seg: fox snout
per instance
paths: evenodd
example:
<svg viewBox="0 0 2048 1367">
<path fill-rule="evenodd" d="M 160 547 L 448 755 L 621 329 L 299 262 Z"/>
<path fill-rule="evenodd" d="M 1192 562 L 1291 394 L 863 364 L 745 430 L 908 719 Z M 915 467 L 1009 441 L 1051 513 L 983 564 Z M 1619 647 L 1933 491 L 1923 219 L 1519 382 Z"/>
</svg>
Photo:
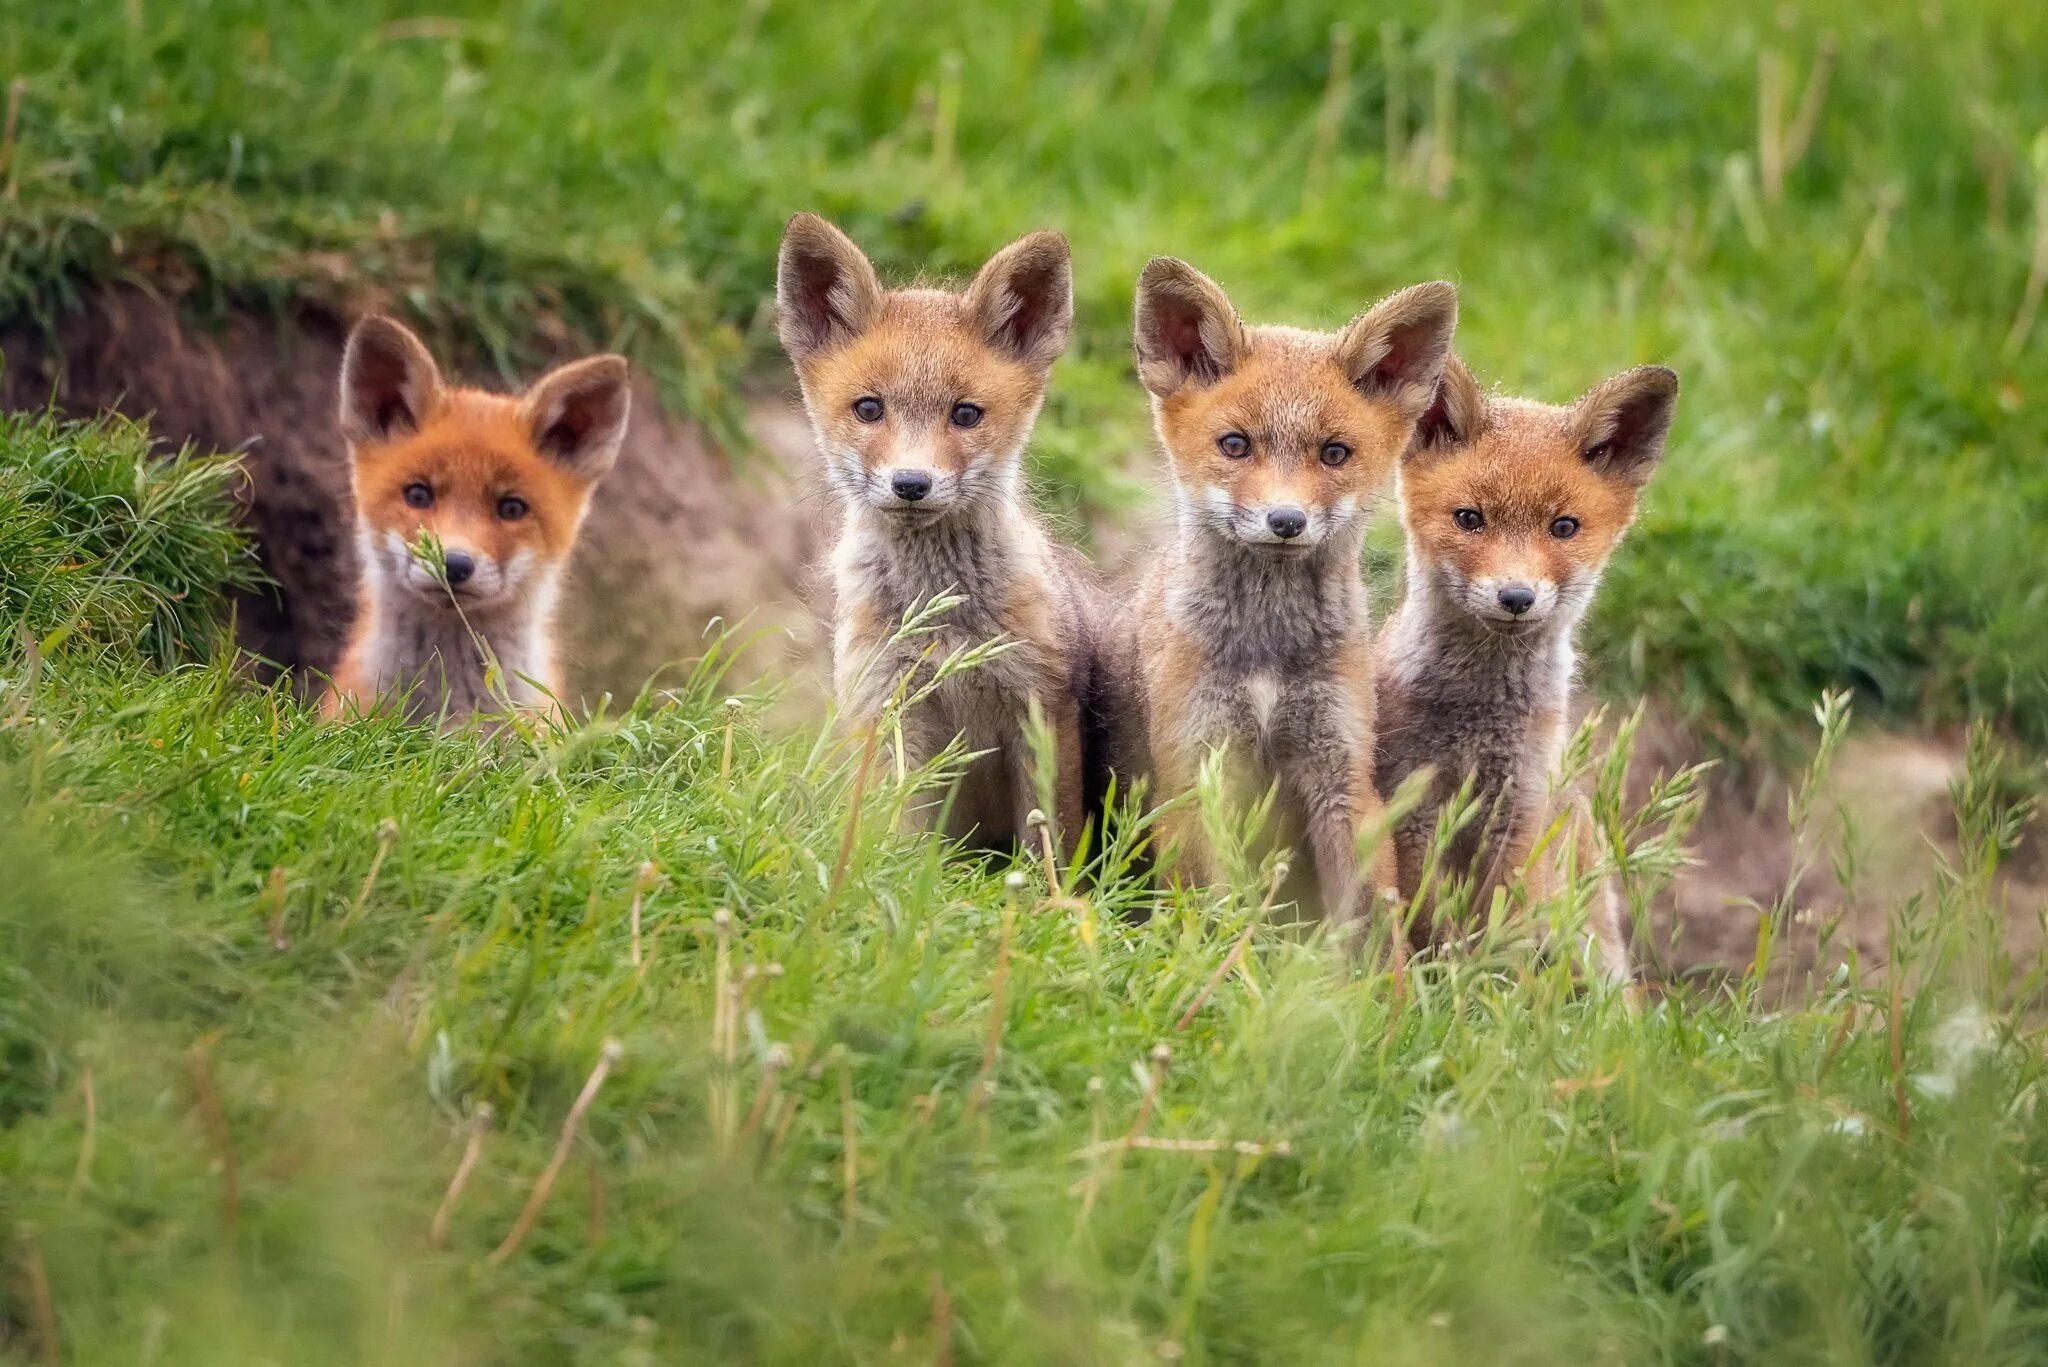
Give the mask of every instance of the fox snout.
<svg viewBox="0 0 2048 1367">
<path fill-rule="evenodd" d="M 1280 553 L 1301 552 L 1316 546 L 1350 522 L 1356 506 L 1347 497 L 1326 508 L 1285 494 L 1269 500 L 1241 503 L 1226 490 L 1212 488 L 1207 499 L 1212 522 L 1244 545 Z"/>
<path fill-rule="evenodd" d="M 1266 516 L 1267 527 L 1277 537 L 1284 541 L 1294 539 L 1303 535 L 1307 528 L 1309 519 L 1305 511 L 1297 507 L 1283 506 L 1268 509 Z"/>
<path fill-rule="evenodd" d="M 1298 503 L 1277 502 L 1244 509 L 1240 519 L 1244 528 L 1243 539 L 1250 544 L 1288 551 L 1305 549 L 1319 543 L 1326 531 L 1327 519 L 1316 515 Z"/>
<path fill-rule="evenodd" d="M 520 549 L 505 557 L 493 556 L 480 548 L 443 539 L 437 556 L 395 531 L 389 531 L 379 550 L 389 581 L 426 600 L 444 604 L 451 598 L 468 607 L 485 608 L 518 595 L 533 561 L 532 552 Z"/>
<path fill-rule="evenodd" d="M 854 475 L 860 495 L 870 506 L 881 512 L 910 515 L 937 513 L 951 506 L 960 493 L 964 475 L 946 471 L 924 451 L 911 450 L 881 453 L 872 465 L 860 463 Z"/>
<path fill-rule="evenodd" d="M 1545 576 L 1511 574 L 1473 579 L 1464 584 L 1462 596 L 1468 612 L 1484 620 L 1515 628 L 1544 621 L 1555 609 L 1560 597 L 1559 585 Z"/>
<path fill-rule="evenodd" d="M 897 499 L 912 503 L 920 502 L 930 495 L 935 484 L 930 471 L 912 468 L 898 468 L 891 471 L 889 481 L 891 491 Z"/>
</svg>

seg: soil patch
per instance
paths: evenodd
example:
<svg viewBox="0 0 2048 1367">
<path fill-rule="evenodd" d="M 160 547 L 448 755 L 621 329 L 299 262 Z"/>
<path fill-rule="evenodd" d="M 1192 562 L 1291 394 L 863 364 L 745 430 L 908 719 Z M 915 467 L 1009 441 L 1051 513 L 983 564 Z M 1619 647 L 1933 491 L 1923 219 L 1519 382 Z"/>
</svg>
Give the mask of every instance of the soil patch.
<svg viewBox="0 0 2048 1367">
<path fill-rule="evenodd" d="M 243 453 L 247 476 L 240 498 L 275 589 L 236 604 L 242 641 L 252 654 L 311 683 L 337 660 L 354 614 L 357 576 L 352 499 L 333 395 L 347 323 L 333 312 L 309 307 L 289 315 L 234 314 L 219 327 L 198 327 L 173 304 L 132 285 L 90 291 L 50 334 L 17 325 L 0 330 L 0 401 L 15 409 L 51 402 L 76 415 L 112 410 L 146 419 L 165 443 Z M 812 501 L 798 497 L 808 444 L 776 421 L 784 406 L 765 405 L 760 458 L 731 461 L 696 424 L 666 414 L 650 387 L 642 385 L 618 467 L 596 491 L 558 622 L 571 689 L 586 697 L 606 691 L 629 696 L 659 671 L 703 656 L 712 623 L 736 625 L 751 641 L 740 673 L 794 679 L 801 689 L 816 677 L 820 628 L 805 602 L 816 539 Z"/>
</svg>

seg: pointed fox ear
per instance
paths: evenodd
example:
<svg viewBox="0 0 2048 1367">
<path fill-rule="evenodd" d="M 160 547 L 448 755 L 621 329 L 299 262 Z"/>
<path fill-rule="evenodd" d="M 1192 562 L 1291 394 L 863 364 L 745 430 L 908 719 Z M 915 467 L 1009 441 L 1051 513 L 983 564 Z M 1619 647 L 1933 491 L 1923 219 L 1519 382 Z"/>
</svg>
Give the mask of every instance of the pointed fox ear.
<svg viewBox="0 0 2048 1367">
<path fill-rule="evenodd" d="M 1135 341 L 1138 374 L 1147 391 L 1164 399 L 1188 383 L 1209 385 L 1234 371 L 1243 358 L 1247 346 L 1242 323 L 1223 289 L 1207 276 L 1179 259 L 1160 257 L 1149 262 L 1139 277 L 1136 296 Z"/>
<path fill-rule="evenodd" d="M 614 465 L 626 430 L 630 410 L 629 371 L 627 362 L 617 355 L 600 355 L 569 363 L 545 374 L 521 398 L 521 413 L 530 430 L 536 449 L 544 456 L 583 480 L 596 480 Z"/>
<path fill-rule="evenodd" d="M 1041 230 L 1009 244 L 987 262 L 970 285 L 965 295 L 967 314 L 990 344 L 1035 367 L 1048 368 L 1064 350 L 1070 333 L 1073 314 L 1070 250 L 1063 234 Z"/>
<path fill-rule="evenodd" d="M 427 349 L 411 331 L 388 317 L 372 316 L 361 320 L 349 334 L 342 363 L 339 402 L 339 423 L 344 436 L 352 444 L 394 441 L 418 430 L 440 402 L 442 383 L 439 370 Z"/>
<path fill-rule="evenodd" d="M 1427 451 L 1447 449 L 1469 442 L 1476 433 L 1483 409 L 1483 394 L 1476 380 L 1461 358 L 1453 353 L 1446 357 L 1443 370 L 1430 404 L 1417 425 L 1416 433 L 1408 453 L 1411 458 Z"/>
<path fill-rule="evenodd" d="M 881 308 L 883 288 L 867 256 L 839 229 L 816 214 L 800 213 L 790 220 L 783 237 L 778 258 L 777 321 L 779 339 L 792 359 L 800 362 L 858 336 L 873 324 Z"/>
<path fill-rule="evenodd" d="M 1454 286 L 1440 281 L 1413 286 L 1393 294 L 1351 322 L 1340 335 L 1337 355 L 1356 387 L 1368 397 L 1389 402 L 1411 422 L 1420 418 L 1431 403 L 1449 351 L 1457 319 L 1457 298 Z"/>
<path fill-rule="evenodd" d="M 1680 380 L 1675 372 L 1662 366 L 1640 366 L 1603 381 L 1576 404 L 1574 412 L 1574 434 L 1586 459 L 1601 476 L 1638 488 L 1646 484 L 1660 461 L 1675 410 Z"/>
</svg>

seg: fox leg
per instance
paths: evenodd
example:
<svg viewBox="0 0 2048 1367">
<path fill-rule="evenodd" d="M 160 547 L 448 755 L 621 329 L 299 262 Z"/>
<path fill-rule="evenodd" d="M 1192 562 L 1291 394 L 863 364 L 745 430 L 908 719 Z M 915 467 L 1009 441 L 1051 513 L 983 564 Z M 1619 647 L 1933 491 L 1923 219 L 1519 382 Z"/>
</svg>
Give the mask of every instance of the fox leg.
<svg viewBox="0 0 2048 1367">
<path fill-rule="evenodd" d="M 1055 819 L 1062 850 L 1070 859 L 1079 846 L 1087 820 L 1084 797 L 1085 782 L 1081 725 L 1079 715 L 1070 709 L 1061 714 L 1055 724 L 1057 774 L 1055 778 Z"/>
<path fill-rule="evenodd" d="M 953 734 L 941 710 L 930 701 L 900 712 L 897 728 L 885 727 L 881 716 L 855 723 L 870 733 L 866 743 L 874 747 L 871 765 L 892 765 L 895 759 L 893 752 L 900 743 L 904 772 L 912 773 L 931 763 L 950 744 Z M 936 829 L 949 797 L 947 790 L 906 795 L 904 822 L 909 829 L 928 832 Z M 958 795 L 949 795 L 957 805 Z"/>
<path fill-rule="evenodd" d="M 1154 820 L 1154 846 L 1159 852 L 1161 869 L 1171 881 L 1193 886 L 1204 885 L 1209 879 L 1211 860 L 1195 792 L 1197 766 L 1176 738 L 1155 734 L 1152 740 L 1155 786 L 1165 808 Z"/>
<path fill-rule="evenodd" d="M 1082 745 L 1079 716 L 1069 709 L 1047 718 L 1054 742 L 1051 808 L 1043 813 L 1052 824 L 1057 847 L 1063 856 L 1071 857 L 1077 847 L 1085 820 L 1083 801 Z M 1043 808 L 1035 756 L 1021 726 L 1008 745 L 1008 770 L 1013 788 L 1012 797 L 1013 821 L 1019 843 L 1033 857 L 1044 854 L 1039 837 L 1029 826 L 1029 813 Z"/>
<path fill-rule="evenodd" d="M 1539 907 L 1564 888 L 1564 859 L 1567 848 L 1580 875 L 1597 867 L 1600 857 L 1590 810 L 1584 800 L 1576 800 L 1568 810 L 1565 827 L 1555 845 L 1535 858 L 1524 852 L 1521 891 L 1527 907 Z M 1628 916 L 1616 879 L 1603 874 L 1592 889 L 1585 927 L 1592 940 L 1593 966 L 1602 978 L 1621 986 L 1634 981 L 1628 949 Z M 1554 947 L 1552 928 L 1545 922 L 1539 927 L 1542 943 Z"/>
<path fill-rule="evenodd" d="M 1634 979 L 1628 951 L 1628 916 L 1616 879 L 1611 876 L 1601 876 L 1588 909 L 1588 926 L 1594 940 L 1595 955 L 1600 971 L 1609 981 L 1618 985 L 1630 985 Z M 1590 805 L 1581 799 L 1574 804 L 1573 836 L 1580 869 L 1597 866 L 1599 857 Z"/>
<path fill-rule="evenodd" d="M 1332 925 L 1347 929 L 1362 918 L 1360 869 L 1356 842 L 1359 826 L 1357 806 L 1348 792 L 1326 792 L 1304 795 L 1304 833 L 1319 885 L 1325 917 Z"/>
</svg>

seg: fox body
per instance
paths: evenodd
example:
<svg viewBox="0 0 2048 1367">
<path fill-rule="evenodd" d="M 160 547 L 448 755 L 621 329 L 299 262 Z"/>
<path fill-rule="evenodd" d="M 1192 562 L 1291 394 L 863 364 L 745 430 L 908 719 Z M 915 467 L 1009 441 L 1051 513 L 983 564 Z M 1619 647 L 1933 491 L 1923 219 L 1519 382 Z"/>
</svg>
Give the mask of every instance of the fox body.
<svg viewBox="0 0 2048 1367">
<path fill-rule="evenodd" d="M 1072 321 L 1070 265 L 1066 240 L 1048 231 L 1022 238 L 992 257 L 965 290 L 884 289 L 867 257 L 834 226 L 807 213 L 790 221 L 778 270 L 778 330 L 795 368 L 842 525 L 830 565 L 836 608 L 833 661 L 835 695 L 845 717 L 856 726 L 872 725 L 894 701 L 922 694 L 900 719 L 907 760 L 924 764 L 958 736 L 974 758 L 952 800 L 949 833 L 999 848 L 1024 840 L 1038 789 L 1026 739 L 1027 717 L 1036 702 L 1057 742 L 1056 798 L 1051 816 L 1064 840 L 1076 839 L 1086 816 L 1084 771 L 1094 764 L 1093 586 L 1085 562 L 1050 537 L 1031 508 L 1022 481 L 1021 456 Z M 937 661 L 1000 640 L 1009 645 L 984 663 L 933 681 Z M 904 634 L 905 619 L 942 596 L 959 598 L 917 635 Z"/>
<path fill-rule="evenodd" d="M 1359 558 L 1368 510 L 1430 402 L 1456 326 L 1456 292 L 1447 284 L 1420 285 L 1392 296 L 1334 334 L 1243 324 L 1220 286 L 1182 262 L 1159 258 L 1140 276 L 1136 311 L 1137 362 L 1171 471 L 1177 529 L 1138 591 L 1133 611 L 1143 761 L 1161 798 L 1189 793 L 1205 752 L 1223 746 L 1239 793 L 1279 786 L 1278 837 L 1306 853 L 1325 916 L 1347 924 L 1367 906 L 1356 853 L 1360 828 L 1380 810 L 1373 782 L 1374 658 Z M 1193 879 L 1213 874 L 1195 815 L 1184 805 L 1169 814 L 1161 837 Z M 1369 880 L 1374 887 L 1392 886 L 1392 857 L 1384 850 Z"/>
<path fill-rule="evenodd" d="M 1475 907 L 1484 906 L 1493 889 L 1526 872 L 1540 884 L 1547 870 L 1526 869 L 1533 847 L 1570 797 L 1552 790 L 1567 733 L 1576 628 L 1592 602 L 1605 565 L 1636 514 L 1638 495 L 1659 462 L 1677 398 L 1677 376 L 1661 367 L 1642 367 L 1611 378 L 1568 407 L 1486 395 L 1455 357 L 1399 471 L 1408 565 L 1406 599 L 1381 631 L 1377 783 L 1387 793 L 1425 765 L 1434 770 L 1426 798 L 1395 829 L 1400 885 L 1406 897 L 1416 893 L 1442 807 L 1469 781 L 1479 811 L 1440 854 L 1445 876 L 1472 878 Z M 1597 897 L 1591 920 L 1601 966 L 1616 979 L 1627 976 L 1626 927 L 1610 886 Z M 1569 812 L 1581 850 L 1590 834 L 1577 808 Z"/>
<path fill-rule="evenodd" d="M 564 566 L 575 543 L 592 489 L 616 460 L 629 409 L 626 362 L 615 356 L 590 357 L 550 372 L 519 398 L 445 385 L 428 351 L 407 329 L 388 319 L 372 317 L 353 330 L 342 363 L 340 422 L 350 450 L 362 579 L 354 628 L 323 705 L 329 716 L 401 698 L 409 718 L 454 724 L 477 712 L 542 704 L 560 689 L 550 624 Z M 439 542 L 440 564 L 419 553 L 422 540 Z"/>
</svg>

